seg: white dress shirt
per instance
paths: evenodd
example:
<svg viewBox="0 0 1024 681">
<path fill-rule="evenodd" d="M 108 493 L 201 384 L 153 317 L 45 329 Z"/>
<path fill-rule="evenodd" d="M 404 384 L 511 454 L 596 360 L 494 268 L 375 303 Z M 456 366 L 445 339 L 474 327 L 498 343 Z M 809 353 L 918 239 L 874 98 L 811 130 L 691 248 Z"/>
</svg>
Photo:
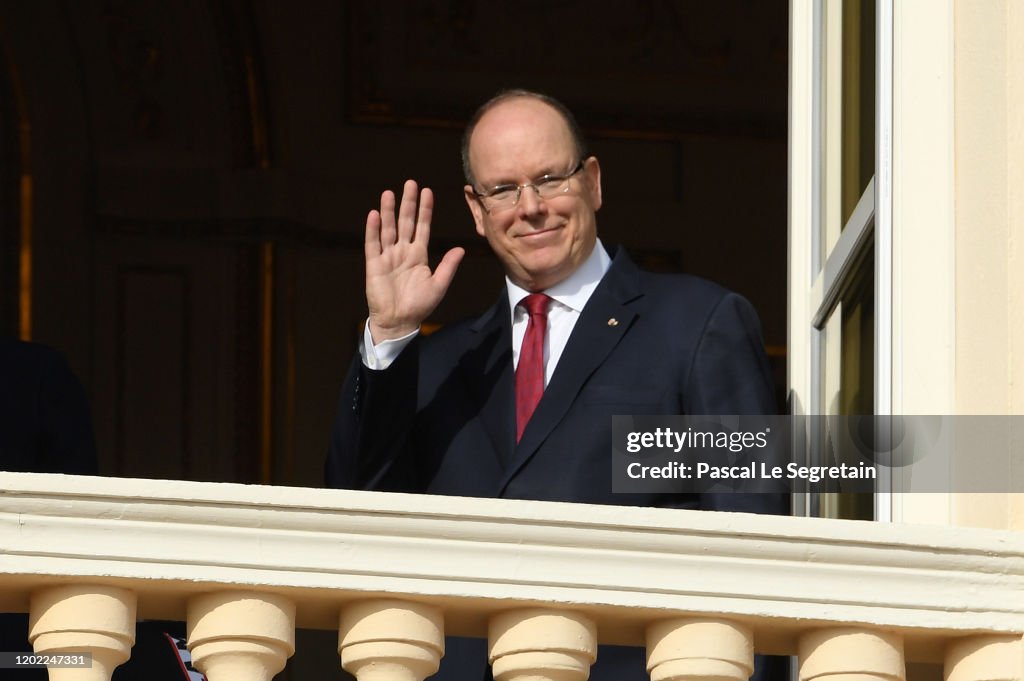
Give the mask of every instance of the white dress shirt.
<svg viewBox="0 0 1024 681">
<path fill-rule="evenodd" d="M 548 324 L 544 347 L 545 375 L 545 386 L 548 384 L 583 309 L 612 262 L 599 240 L 588 258 L 566 279 L 543 291 L 552 299 L 548 312 Z M 512 334 L 513 366 L 517 368 L 521 347 L 529 320 L 528 312 L 518 303 L 531 293 L 515 284 L 506 277 L 506 285 L 512 317 Z"/>
<path fill-rule="evenodd" d="M 575 325 L 587 302 L 611 264 L 611 259 L 598 239 L 589 257 L 566 279 L 543 291 L 547 295 L 552 298 L 548 313 L 548 327 L 544 346 L 545 369 L 545 386 L 549 382 Z M 386 340 L 374 346 L 368 323 L 364 327 L 363 339 L 359 349 L 363 363 L 368 368 L 378 370 L 386 369 L 417 334 L 418 330 L 398 339 Z M 517 367 L 520 350 L 528 322 L 528 313 L 518 303 L 532 292 L 519 287 L 506 277 L 506 287 L 511 311 L 512 333 L 513 365 Z"/>
</svg>

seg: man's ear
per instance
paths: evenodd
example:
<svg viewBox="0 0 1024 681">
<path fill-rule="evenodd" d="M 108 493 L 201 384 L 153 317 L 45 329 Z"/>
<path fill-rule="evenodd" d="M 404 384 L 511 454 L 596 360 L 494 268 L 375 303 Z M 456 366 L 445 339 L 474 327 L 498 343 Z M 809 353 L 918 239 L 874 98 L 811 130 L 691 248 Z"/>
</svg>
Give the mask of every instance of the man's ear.
<svg viewBox="0 0 1024 681">
<path fill-rule="evenodd" d="M 477 198 L 471 185 L 464 185 L 464 197 L 468 207 L 474 219 L 476 231 L 481 237 L 486 237 L 486 232 L 484 228 L 484 218 L 485 214 L 482 206 Z"/>
<path fill-rule="evenodd" d="M 586 179 L 588 194 L 594 211 L 596 211 L 602 206 L 602 196 L 600 170 L 598 159 L 594 156 L 590 156 L 584 163 L 583 173 Z"/>
</svg>

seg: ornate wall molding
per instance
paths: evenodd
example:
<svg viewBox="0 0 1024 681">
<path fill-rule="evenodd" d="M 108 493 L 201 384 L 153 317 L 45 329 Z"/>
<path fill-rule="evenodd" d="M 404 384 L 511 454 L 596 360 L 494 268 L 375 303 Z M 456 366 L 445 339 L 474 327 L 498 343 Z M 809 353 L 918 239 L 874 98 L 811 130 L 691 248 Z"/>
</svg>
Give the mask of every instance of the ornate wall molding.
<svg viewBox="0 0 1024 681">
<path fill-rule="evenodd" d="M 500 89 L 519 86 L 551 92 L 568 103 L 592 135 L 669 140 L 689 136 L 717 136 L 786 139 L 787 5 L 783 3 L 728 1 L 713 4 L 659 0 L 647 0 L 628 5 L 595 5 L 582 0 L 555 3 L 527 0 L 512 7 L 475 0 L 441 0 L 423 3 L 380 3 L 362 0 L 349 4 L 350 51 L 347 96 L 353 121 L 460 128 L 475 107 Z"/>
</svg>

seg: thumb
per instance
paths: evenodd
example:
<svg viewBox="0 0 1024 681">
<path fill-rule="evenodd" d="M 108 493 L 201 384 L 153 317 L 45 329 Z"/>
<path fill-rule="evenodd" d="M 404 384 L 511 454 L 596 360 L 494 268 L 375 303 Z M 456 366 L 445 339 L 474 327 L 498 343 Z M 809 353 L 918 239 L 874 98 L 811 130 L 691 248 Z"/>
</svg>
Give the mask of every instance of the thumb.
<svg viewBox="0 0 1024 681">
<path fill-rule="evenodd" d="M 443 291 L 448 288 L 453 278 L 455 273 L 465 254 L 464 248 L 456 247 L 447 252 L 435 269 L 433 276 L 436 285 Z"/>
</svg>

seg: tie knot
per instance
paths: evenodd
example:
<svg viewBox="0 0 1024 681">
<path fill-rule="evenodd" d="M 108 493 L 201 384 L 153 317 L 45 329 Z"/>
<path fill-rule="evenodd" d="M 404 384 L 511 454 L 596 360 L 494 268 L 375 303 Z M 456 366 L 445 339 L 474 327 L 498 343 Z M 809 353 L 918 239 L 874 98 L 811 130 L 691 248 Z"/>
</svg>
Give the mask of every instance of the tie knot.
<svg viewBox="0 0 1024 681">
<path fill-rule="evenodd" d="M 537 315 L 546 315 L 551 298 L 545 294 L 541 293 L 531 293 L 521 300 L 519 304 L 523 306 L 531 317 Z"/>
</svg>

